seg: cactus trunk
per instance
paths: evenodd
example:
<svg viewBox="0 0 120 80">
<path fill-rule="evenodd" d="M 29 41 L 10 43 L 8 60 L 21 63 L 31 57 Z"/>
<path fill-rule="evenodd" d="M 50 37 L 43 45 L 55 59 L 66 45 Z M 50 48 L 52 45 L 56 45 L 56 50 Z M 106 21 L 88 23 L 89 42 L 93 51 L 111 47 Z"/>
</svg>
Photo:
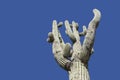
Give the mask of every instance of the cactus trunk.
<svg viewBox="0 0 120 80">
<path fill-rule="evenodd" d="M 84 64 L 84 62 L 83 64 L 80 60 L 77 60 L 73 61 L 73 65 L 69 68 L 71 69 L 69 72 L 69 80 L 90 80 L 89 73 L 87 68 Z"/>
</svg>

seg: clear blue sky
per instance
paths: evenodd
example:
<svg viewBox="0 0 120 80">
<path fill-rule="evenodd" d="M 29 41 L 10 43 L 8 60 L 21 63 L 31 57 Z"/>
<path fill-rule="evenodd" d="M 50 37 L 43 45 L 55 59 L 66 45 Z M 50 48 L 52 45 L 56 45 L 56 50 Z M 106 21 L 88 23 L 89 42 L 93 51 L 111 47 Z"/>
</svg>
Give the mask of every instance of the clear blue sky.
<svg viewBox="0 0 120 80">
<path fill-rule="evenodd" d="M 52 49 L 50 44 L 46 42 L 47 34 L 51 30 L 52 26 L 52 20 L 56 19 L 58 21 L 65 21 L 66 19 L 70 21 L 74 20 L 79 23 L 80 27 L 80 31 L 82 29 L 82 25 L 86 25 L 87 26 L 89 22 L 92 18 L 93 16 L 92 9 L 96 8 L 100 10 L 102 14 L 102 16 L 100 24 L 97 30 L 96 38 L 94 47 L 95 51 L 95 52 L 91 57 L 89 64 L 89 69 L 91 77 L 91 80 L 120 80 L 120 62 L 119 64 L 120 58 L 120 35 L 119 37 L 120 31 L 120 7 L 119 0 L 66 0 L 0 0 L 0 80 L 68 80 L 68 77 L 66 72 L 57 65 L 53 57 L 52 53 Z M 68 37 L 65 37 L 64 30 L 64 26 L 62 30 L 64 40 L 67 42 Z"/>
</svg>

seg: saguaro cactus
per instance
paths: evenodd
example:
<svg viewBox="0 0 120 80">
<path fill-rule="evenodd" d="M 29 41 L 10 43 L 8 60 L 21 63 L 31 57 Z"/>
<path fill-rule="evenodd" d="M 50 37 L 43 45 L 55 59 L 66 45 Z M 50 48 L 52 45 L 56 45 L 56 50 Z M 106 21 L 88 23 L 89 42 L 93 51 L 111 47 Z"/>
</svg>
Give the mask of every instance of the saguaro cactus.
<svg viewBox="0 0 120 80">
<path fill-rule="evenodd" d="M 62 68 L 68 72 L 69 76 L 69 80 L 90 80 L 88 69 L 88 62 L 90 57 L 93 52 L 93 47 L 95 36 L 96 30 L 100 20 L 101 16 L 101 14 L 99 10 L 95 9 L 93 9 L 94 16 L 92 20 L 90 22 L 88 26 L 88 28 L 87 29 L 84 25 L 83 28 L 83 32 L 79 32 L 78 29 L 79 28 L 78 23 L 77 23 L 74 21 L 72 21 L 72 24 L 68 23 L 70 22 L 66 20 L 64 23 L 66 28 L 66 31 L 65 31 L 67 35 L 68 35 L 72 42 L 72 46 L 70 43 L 66 43 L 64 42 L 60 33 L 58 29 L 64 24 L 62 22 L 58 23 L 57 22 L 56 20 L 53 21 L 52 28 L 52 32 L 50 32 L 48 33 L 48 37 L 47 41 L 51 43 L 52 43 L 52 49 L 54 57 L 57 62 Z M 85 36 L 85 38 L 83 42 L 83 44 L 81 44 L 80 39 L 81 36 Z"/>
</svg>

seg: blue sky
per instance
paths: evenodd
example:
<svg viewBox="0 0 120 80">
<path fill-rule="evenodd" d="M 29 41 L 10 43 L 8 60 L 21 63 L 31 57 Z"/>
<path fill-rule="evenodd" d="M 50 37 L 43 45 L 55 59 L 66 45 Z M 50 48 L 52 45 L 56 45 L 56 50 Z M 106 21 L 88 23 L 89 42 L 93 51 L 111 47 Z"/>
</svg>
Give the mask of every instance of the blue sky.
<svg viewBox="0 0 120 80">
<path fill-rule="evenodd" d="M 120 58 L 119 48 L 120 46 L 120 40 L 119 36 L 120 32 L 119 21 L 120 19 L 119 0 L 66 0 L 0 0 L 0 80 L 68 80 L 68 76 L 66 72 L 57 65 L 53 57 L 52 52 L 51 44 L 50 44 L 46 42 L 47 34 L 47 33 L 51 31 L 52 26 L 52 22 L 54 19 L 58 21 L 62 21 L 69 20 L 70 22 L 73 20 L 79 23 L 80 27 L 80 30 L 82 30 L 82 26 L 85 25 L 87 26 L 90 20 L 92 19 L 93 15 L 92 11 L 95 7 L 101 11 L 102 15 L 101 21 L 99 26 L 97 30 L 95 42 L 94 47 L 95 52 L 91 57 L 90 61 L 89 62 L 89 68 L 91 79 L 92 80 L 119 80 L 120 78 L 119 73 L 120 75 L 120 62 L 119 64 Z M 61 30 L 63 37 L 66 42 L 70 40 L 65 36 L 64 31 L 64 26 Z"/>
</svg>

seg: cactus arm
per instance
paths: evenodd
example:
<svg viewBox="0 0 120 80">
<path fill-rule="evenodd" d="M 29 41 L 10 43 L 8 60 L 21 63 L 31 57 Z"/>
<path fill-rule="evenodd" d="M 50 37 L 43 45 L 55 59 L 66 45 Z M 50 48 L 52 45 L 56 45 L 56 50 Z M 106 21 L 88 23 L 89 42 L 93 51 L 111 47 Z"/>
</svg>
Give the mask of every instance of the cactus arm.
<svg viewBox="0 0 120 80">
<path fill-rule="evenodd" d="M 74 52 L 71 59 L 73 60 L 76 56 L 79 58 L 81 58 L 79 57 L 83 54 L 81 54 L 82 50 L 82 47 L 80 42 L 80 38 L 78 30 L 78 27 L 74 21 L 73 20 L 72 25 L 73 33 L 76 39 L 76 41 L 73 45 L 73 52 Z M 79 55 L 79 56 L 78 57 L 78 55 Z"/>
<path fill-rule="evenodd" d="M 90 22 L 88 26 L 87 32 L 83 43 L 83 50 L 84 54 L 86 54 L 90 55 L 91 54 L 94 43 L 95 35 L 97 27 L 101 17 L 101 14 L 99 10 L 95 9 L 93 10 L 94 16 L 94 17 Z"/>
<path fill-rule="evenodd" d="M 78 27 L 74 21 L 72 21 L 72 27 L 73 25 L 72 29 L 73 27 L 73 33 L 76 39 L 76 41 L 79 41 L 80 42 L 80 38 L 79 33 L 77 29 Z M 80 44 L 80 45 L 81 45 L 82 44 Z"/>
<path fill-rule="evenodd" d="M 47 42 L 51 43 L 55 40 L 54 39 L 52 32 L 49 32 L 48 35 Z"/>
<path fill-rule="evenodd" d="M 79 36 L 85 36 L 87 32 L 87 29 L 85 25 L 83 27 L 83 32 L 81 32 L 80 31 Z"/>
<path fill-rule="evenodd" d="M 58 26 L 59 29 L 63 24 L 63 22 L 59 22 L 57 26 Z"/>
<path fill-rule="evenodd" d="M 54 20 L 53 23 L 52 33 L 54 37 L 54 39 L 52 47 L 53 52 L 54 56 L 54 57 L 57 62 L 63 69 L 68 70 L 69 67 L 66 67 L 68 63 L 69 65 L 71 63 L 71 61 L 63 57 L 64 52 L 62 46 L 61 48 L 60 38 L 59 40 L 60 35 L 57 24 L 57 21 Z"/>
<path fill-rule="evenodd" d="M 76 40 L 72 30 L 71 29 L 69 22 L 66 20 L 65 22 L 66 32 L 65 30 L 66 33 L 72 41 L 74 43 Z"/>
<path fill-rule="evenodd" d="M 59 34 L 59 38 L 61 46 L 63 50 L 63 57 L 68 58 L 71 54 L 70 53 L 71 49 L 71 45 L 72 44 L 68 43 L 65 44 L 63 39 L 61 35 L 59 30 L 58 29 Z M 58 28 L 60 28 L 63 24 L 64 23 L 60 22 L 58 24 Z"/>
<path fill-rule="evenodd" d="M 70 50 L 71 52 L 71 44 L 70 43 L 66 43 L 64 47 L 63 52 L 64 54 L 62 55 L 66 58 L 70 57 L 71 56 L 70 52 L 71 54 Z"/>
</svg>

